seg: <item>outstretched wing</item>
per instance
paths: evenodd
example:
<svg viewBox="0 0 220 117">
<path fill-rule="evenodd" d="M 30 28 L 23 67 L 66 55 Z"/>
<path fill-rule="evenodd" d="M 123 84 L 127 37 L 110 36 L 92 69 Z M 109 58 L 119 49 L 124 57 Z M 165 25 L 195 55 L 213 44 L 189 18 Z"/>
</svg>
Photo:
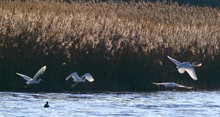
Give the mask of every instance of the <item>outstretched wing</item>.
<svg viewBox="0 0 220 117">
<path fill-rule="evenodd" d="M 78 81 L 79 77 L 77 73 L 78 72 L 74 72 L 72 73 L 65 79 L 68 80 L 71 78 L 73 78 L 74 81 Z"/>
<path fill-rule="evenodd" d="M 189 87 L 175 83 L 176 87 L 184 88 L 188 89 L 192 89 L 194 87 Z"/>
<path fill-rule="evenodd" d="M 84 74 L 81 78 L 84 78 L 85 76 L 85 80 L 86 78 L 89 82 L 93 82 L 94 80 L 94 79 L 90 73 L 88 73 Z"/>
<path fill-rule="evenodd" d="M 188 62 L 184 62 L 183 65 L 182 63 L 179 69 L 184 69 L 186 72 L 187 70 L 187 72 L 193 80 L 197 80 L 197 78 L 194 67 Z"/>
<path fill-rule="evenodd" d="M 152 84 L 159 85 L 164 85 L 166 87 L 176 87 L 176 83 L 170 82 L 163 82 L 161 83 L 154 83 Z"/>
<path fill-rule="evenodd" d="M 153 84 L 158 85 L 164 85 L 164 83 L 157 83 L 153 82 Z"/>
<path fill-rule="evenodd" d="M 20 76 L 27 81 L 31 81 L 32 79 L 28 76 L 18 73 L 15 73 Z"/>
<path fill-rule="evenodd" d="M 158 85 L 164 85 L 166 87 L 177 87 L 189 89 L 192 89 L 194 87 L 189 87 L 182 85 L 172 82 L 168 82 L 158 83 L 153 82 L 153 84 Z"/>
<path fill-rule="evenodd" d="M 193 80 L 197 80 L 197 77 L 195 72 L 194 67 L 187 67 L 189 68 L 185 68 L 185 69 L 190 76 Z"/>
<path fill-rule="evenodd" d="M 43 74 L 46 69 L 46 66 L 43 66 L 35 75 L 33 78 L 33 80 L 37 80 L 38 77 Z"/>
<path fill-rule="evenodd" d="M 167 56 L 170 60 L 178 66 L 182 63 L 178 61 L 173 58 L 172 58 L 169 56 Z"/>
</svg>

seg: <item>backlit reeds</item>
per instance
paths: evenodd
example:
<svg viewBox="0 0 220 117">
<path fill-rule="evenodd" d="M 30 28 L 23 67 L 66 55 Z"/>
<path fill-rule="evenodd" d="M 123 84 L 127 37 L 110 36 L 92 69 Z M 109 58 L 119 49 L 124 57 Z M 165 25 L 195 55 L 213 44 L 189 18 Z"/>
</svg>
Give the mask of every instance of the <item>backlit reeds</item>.
<svg viewBox="0 0 220 117">
<path fill-rule="evenodd" d="M 52 82 L 62 81 L 61 77 L 63 77 L 70 72 L 76 70 L 84 72 L 86 70 L 92 72 L 97 78 L 110 83 L 120 84 L 124 84 L 125 89 L 145 89 L 144 83 L 139 86 L 139 82 L 144 81 L 147 83 L 147 87 L 150 87 L 151 81 L 160 80 L 162 81 L 161 77 L 167 77 L 172 76 L 172 73 L 167 75 L 165 64 L 169 64 L 166 57 L 167 55 L 184 60 L 206 62 L 219 56 L 220 36 L 220 10 L 208 7 L 182 6 L 175 3 L 147 2 L 139 2 L 137 3 L 131 2 L 72 2 L 71 4 L 63 2 L 34 0 L 25 2 L 10 2 L 6 1 L 0 2 L 0 61 L 2 61 L 0 67 L 4 71 L 0 74 L 3 78 L 13 79 L 17 76 L 13 72 L 20 70 L 28 72 L 37 69 L 39 63 L 51 66 L 51 71 L 48 69 L 48 76 L 57 79 Z M 49 75 L 54 69 L 57 74 Z M 33 67 L 29 70 L 20 67 L 29 67 Z M 126 82 L 125 77 L 131 81 Z M 97 89 L 105 87 L 100 85 Z M 97 81 L 98 85 L 101 82 Z M 61 71 L 65 69 L 68 71 Z"/>
</svg>

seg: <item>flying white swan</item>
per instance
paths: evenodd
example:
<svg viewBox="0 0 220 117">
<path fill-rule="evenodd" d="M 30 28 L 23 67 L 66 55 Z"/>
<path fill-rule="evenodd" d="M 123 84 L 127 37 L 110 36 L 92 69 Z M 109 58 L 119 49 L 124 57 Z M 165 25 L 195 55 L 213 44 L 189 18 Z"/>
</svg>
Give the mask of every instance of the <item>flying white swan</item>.
<svg viewBox="0 0 220 117">
<path fill-rule="evenodd" d="M 42 79 L 38 79 L 40 75 L 42 75 L 46 69 L 46 66 L 43 66 L 35 75 L 33 78 L 33 79 L 28 76 L 18 73 L 15 73 L 20 76 L 24 79 L 26 80 L 26 84 L 31 85 L 29 84 L 34 84 L 41 83 L 39 82 L 43 80 Z"/>
<path fill-rule="evenodd" d="M 171 82 L 169 82 L 157 83 L 153 82 L 153 84 L 158 85 L 162 85 L 168 88 L 178 87 L 181 88 L 192 89 L 194 87 L 189 87 L 175 83 Z"/>
<path fill-rule="evenodd" d="M 93 82 L 94 80 L 94 79 L 90 73 L 87 73 L 80 77 L 79 76 L 77 73 L 78 72 L 73 72 L 73 73 L 69 75 L 66 79 L 66 80 L 70 80 L 68 79 L 73 78 L 73 81 L 76 83 L 74 84 L 70 87 L 75 87 L 76 85 L 77 84 L 81 82 L 85 82 L 87 79 L 89 82 Z"/>
<path fill-rule="evenodd" d="M 203 63 L 193 62 L 191 65 L 190 62 L 186 61 L 188 62 L 182 62 L 182 63 L 168 56 L 167 56 L 171 61 L 177 65 L 177 70 L 178 68 L 179 73 L 183 74 L 186 70 L 187 72 L 193 80 L 197 80 L 197 78 L 194 67 L 200 67 L 202 64 Z"/>
</svg>

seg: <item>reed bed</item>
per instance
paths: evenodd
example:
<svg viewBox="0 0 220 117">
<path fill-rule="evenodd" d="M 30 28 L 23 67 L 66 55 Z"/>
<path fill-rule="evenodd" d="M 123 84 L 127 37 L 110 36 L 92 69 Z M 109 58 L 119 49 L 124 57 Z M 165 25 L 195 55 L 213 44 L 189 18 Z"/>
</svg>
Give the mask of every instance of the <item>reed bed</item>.
<svg viewBox="0 0 220 117">
<path fill-rule="evenodd" d="M 180 5 L 176 3 L 150 2 L 114 2 L 110 1 L 104 2 L 72 2 L 71 4 L 64 2 L 35 0 L 25 2 L 13 1 L 0 1 L 0 60 L 1 78 L 2 82 L 0 88 L 7 89 L 12 85 L 16 88 L 21 87 L 23 80 L 16 78 L 15 72 L 19 72 L 28 73 L 33 75 L 42 65 L 47 65 L 48 69 L 45 75 L 44 87 L 48 89 L 64 89 L 68 87 L 64 77 L 73 71 L 77 71 L 81 74 L 88 72 L 92 73 L 97 80 L 92 84 L 87 84 L 83 87 L 99 90 L 145 90 L 152 89 L 151 81 L 167 81 L 172 80 L 185 83 L 189 83 L 199 88 L 220 88 L 217 84 L 213 86 L 212 83 L 220 82 L 217 78 L 220 75 L 216 74 L 219 67 L 215 63 L 220 61 L 219 57 L 220 37 L 220 10 L 216 8 L 191 6 L 187 5 Z M 198 61 L 206 63 L 204 67 L 198 70 L 198 76 L 203 77 L 197 83 L 190 81 L 190 78 L 186 79 L 176 78 L 181 76 L 177 73 L 168 72 L 175 67 L 167 58 L 167 55 L 171 56 L 180 60 Z M 213 80 L 207 79 L 212 77 Z M 185 77 L 189 76 L 183 75 Z"/>
</svg>

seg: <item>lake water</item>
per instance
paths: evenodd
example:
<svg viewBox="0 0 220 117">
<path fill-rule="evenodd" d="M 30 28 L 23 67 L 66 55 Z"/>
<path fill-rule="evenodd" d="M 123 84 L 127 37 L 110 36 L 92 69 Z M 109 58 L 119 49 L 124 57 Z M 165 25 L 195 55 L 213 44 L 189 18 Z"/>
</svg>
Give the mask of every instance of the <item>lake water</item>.
<svg viewBox="0 0 220 117">
<path fill-rule="evenodd" d="M 61 117 L 80 117 L 105 116 L 103 117 L 112 116 L 118 116 L 131 117 L 135 116 L 154 117 L 216 117 L 220 117 L 220 91 L 159 91 L 157 92 L 144 92 L 140 93 L 136 92 L 116 92 L 94 93 L 80 94 L 82 93 L 29 93 L 7 92 L 0 92 L 0 116 L 7 117 L 21 116 L 40 117 L 53 117 L 57 116 Z M 43 106 L 47 100 L 50 106 L 49 108 L 44 108 Z"/>
</svg>

